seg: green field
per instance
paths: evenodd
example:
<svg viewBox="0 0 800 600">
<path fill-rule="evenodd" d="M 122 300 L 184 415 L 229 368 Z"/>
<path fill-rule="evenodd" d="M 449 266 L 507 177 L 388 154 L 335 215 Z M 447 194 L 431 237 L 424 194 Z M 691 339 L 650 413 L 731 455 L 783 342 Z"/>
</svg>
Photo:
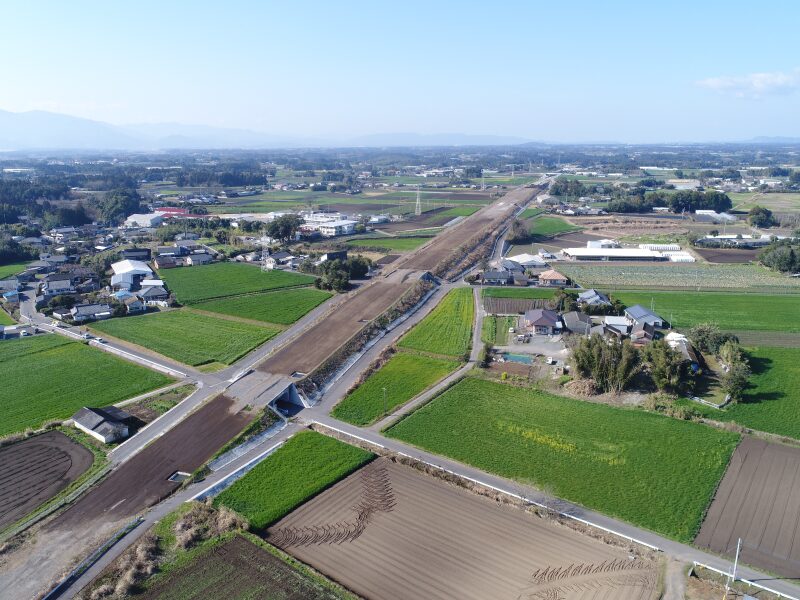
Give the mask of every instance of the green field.
<svg viewBox="0 0 800 600">
<path fill-rule="evenodd" d="M 312 288 L 297 288 L 264 293 L 238 296 L 201 302 L 193 306 L 195 309 L 265 322 L 286 325 L 291 324 L 331 297 L 330 293 Z"/>
<path fill-rule="evenodd" d="M 492 345 L 506 345 L 508 341 L 508 332 L 509 328 L 515 327 L 518 320 L 518 317 L 508 316 L 486 316 L 483 321 L 481 341 Z"/>
<path fill-rule="evenodd" d="M 387 237 L 377 237 L 353 239 L 346 241 L 347 245 L 356 248 L 381 248 L 390 251 L 412 251 L 418 248 L 432 239 L 432 237 L 411 236 L 403 237 Z"/>
<path fill-rule="evenodd" d="M 537 390 L 515 387 L 474 378 L 467 378 L 390 429 L 388 435 L 490 472 L 542 488 L 556 495 L 687 543 L 693 539 L 704 513 L 739 439 L 738 435 L 698 424 L 632 409 L 623 409 L 559 397 Z"/>
<path fill-rule="evenodd" d="M 780 295 L 742 294 L 719 292 L 629 292 L 613 292 L 613 298 L 621 300 L 627 307 L 638 303 L 649 308 L 653 306 L 654 310 L 664 318 L 672 323 L 673 327 L 688 328 L 698 323 L 709 322 L 716 323 L 722 330 L 755 330 L 800 332 L 800 295 L 784 294 Z"/>
<path fill-rule="evenodd" d="M 251 324 L 194 313 L 186 309 L 182 309 L 137 316 L 117 318 L 95 323 L 90 327 L 101 333 L 134 343 L 188 365 L 199 366 L 214 363 L 231 364 L 258 346 L 275 336 L 280 330 L 276 328 L 255 326 Z"/>
<path fill-rule="evenodd" d="M 445 297 L 427 316 L 402 338 L 398 345 L 402 347 L 447 356 L 462 357 L 469 351 L 471 340 L 472 325 L 474 317 L 474 310 L 473 291 L 468 288 L 459 288 L 450 291 Z"/>
<path fill-rule="evenodd" d="M 0 325 L 15 325 L 16 323 L 11 317 L 5 310 L 0 309 Z"/>
<path fill-rule="evenodd" d="M 341 401 L 331 413 L 334 417 L 352 424 L 362 426 L 371 424 L 384 414 L 383 388 L 386 390 L 386 409 L 389 413 L 396 407 L 402 405 L 458 368 L 460 362 L 438 359 L 405 352 L 401 352 L 395 355 L 378 370 L 369 376 L 366 381 Z"/>
<path fill-rule="evenodd" d="M 728 193 L 736 210 L 747 211 L 754 206 L 761 206 L 778 213 L 793 213 L 800 212 L 800 193 L 782 192 L 784 193 L 763 193 L 746 192 L 742 193 Z"/>
<path fill-rule="evenodd" d="M 262 530 L 289 513 L 301 504 L 373 459 L 375 455 L 313 431 L 302 431 L 291 438 L 283 445 L 230 487 L 216 497 L 214 504 L 227 506 L 247 518 L 252 528 Z"/>
<path fill-rule="evenodd" d="M 3 408 L 0 423 L 0 436 L 30 428 L 37 428 L 46 420 L 67 418 L 84 406 L 97 407 L 112 404 L 169 384 L 172 380 L 161 374 L 133 364 L 79 342 L 73 342 L 57 335 L 43 335 L 0 342 L 0 371 L 3 377 L 3 385 L 0 391 L 0 404 Z"/>
<path fill-rule="evenodd" d="M 532 238 L 537 238 L 550 237 L 567 232 L 580 230 L 581 228 L 575 226 L 560 218 L 556 217 L 541 216 L 534 219 L 531 223 L 529 231 Z"/>
<path fill-rule="evenodd" d="M 544 212 L 542 208 L 527 208 L 520 214 L 518 218 L 523 220 L 528 219 L 532 219 L 530 218 L 536 217 Z"/>
<path fill-rule="evenodd" d="M 786 277 L 756 265 L 726 264 L 711 265 L 703 263 L 681 264 L 666 263 L 661 265 L 594 265 L 571 263 L 559 263 L 557 270 L 585 288 L 596 288 L 609 290 L 622 289 L 650 290 L 655 289 L 718 290 L 750 290 L 768 293 L 772 289 L 784 289 L 788 291 L 800 292 L 800 278 Z"/>
<path fill-rule="evenodd" d="M 180 303 L 190 304 L 205 300 L 230 296 L 313 284 L 315 278 L 307 275 L 281 271 L 262 271 L 258 266 L 226 262 L 202 266 L 167 269 L 159 271 L 160 275 Z"/>
<path fill-rule="evenodd" d="M 800 440 L 800 348 L 772 348 L 762 347 L 749 351 L 749 358 L 753 374 L 750 380 L 750 386 L 741 401 L 722 410 L 718 410 L 691 402 L 691 407 L 717 421 L 734 421 L 738 424 L 757 430 L 785 436 Z"/>
<path fill-rule="evenodd" d="M 0 265 L 0 279 L 5 279 L 12 276 L 22 272 L 27 266 L 28 262 L 21 262 L 17 263 L 12 263 L 4 265 Z"/>
<path fill-rule="evenodd" d="M 438 213 L 435 218 L 443 216 L 447 216 L 455 218 L 461 216 L 466 217 L 471 215 L 478 211 L 480 207 L 473 207 L 464 206 L 460 207 L 454 207 L 442 212 Z"/>
<path fill-rule="evenodd" d="M 535 299 L 551 299 L 555 295 L 556 289 L 540 288 L 526 288 L 504 287 L 483 287 L 483 297 L 510 298 Z"/>
</svg>

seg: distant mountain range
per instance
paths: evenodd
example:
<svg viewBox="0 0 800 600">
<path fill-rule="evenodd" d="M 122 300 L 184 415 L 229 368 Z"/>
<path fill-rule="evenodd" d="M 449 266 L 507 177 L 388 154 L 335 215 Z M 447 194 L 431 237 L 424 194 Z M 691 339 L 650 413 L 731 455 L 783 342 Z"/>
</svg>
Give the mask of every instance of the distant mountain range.
<svg viewBox="0 0 800 600">
<path fill-rule="evenodd" d="M 426 135 L 410 133 L 375 134 L 345 139 L 304 138 L 272 135 L 248 130 L 171 123 L 141 124 L 120 126 L 98 121 L 43 111 L 16 112 L 0 111 L 0 150 L 38 150 L 47 149 L 94 150 L 152 150 L 301 148 L 308 147 L 382 147 L 511 145 L 529 142 L 523 138 L 504 136 L 453 134 L 436 134 Z"/>
</svg>

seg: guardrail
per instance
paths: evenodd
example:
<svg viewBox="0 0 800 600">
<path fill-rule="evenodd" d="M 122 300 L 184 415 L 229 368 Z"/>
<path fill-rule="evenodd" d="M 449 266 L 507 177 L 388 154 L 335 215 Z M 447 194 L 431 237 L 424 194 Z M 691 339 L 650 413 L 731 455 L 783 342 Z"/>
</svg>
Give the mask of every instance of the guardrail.
<svg viewBox="0 0 800 600">
<path fill-rule="evenodd" d="M 739 581 L 749 586 L 755 587 L 762 590 L 788 600 L 800 600 L 796 597 L 773 589 L 755 582 L 737 577 L 734 581 Z M 726 577 L 730 577 L 730 573 L 721 570 L 697 561 L 693 561 L 694 567 L 702 567 Z"/>
</svg>

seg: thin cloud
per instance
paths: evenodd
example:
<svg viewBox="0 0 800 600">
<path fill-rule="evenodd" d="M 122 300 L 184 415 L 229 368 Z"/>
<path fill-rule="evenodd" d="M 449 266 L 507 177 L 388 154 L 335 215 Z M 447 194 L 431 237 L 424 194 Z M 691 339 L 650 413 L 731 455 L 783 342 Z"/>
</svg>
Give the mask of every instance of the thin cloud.
<svg viewBox="0 0 800 600">
<path fill-rule="evenodd" d="M 800 89 L 800 67 L 787 72 L 774 72 L 754 73 L 738 76 L 726 76 L 714 77 L 701 80 L 695 83 L 701 87 L 723 93 L 733 94 L 738 97 L 760 98 L 767 95 L 790 94 Z"/>
</svg>

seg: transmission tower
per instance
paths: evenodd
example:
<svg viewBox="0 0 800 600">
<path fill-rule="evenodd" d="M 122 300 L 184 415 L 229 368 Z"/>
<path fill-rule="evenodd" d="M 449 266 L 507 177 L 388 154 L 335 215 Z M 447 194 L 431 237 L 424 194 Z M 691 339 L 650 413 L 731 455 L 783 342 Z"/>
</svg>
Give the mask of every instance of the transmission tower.
<svg viewBox="0 0 800 600">
<path fill-rule="evenodd" d="M 270 270 L 267 264 L 267 260 L 269 256 L 269 249 L 268 245 L 264 242 L 262 237 L 262 241 L 263 245 L 262 247 L 261 268 L 262 271 L 268 271 Z"/>
<path fill-rule="evenodd" d="M 416 199 L 415 214 L 416 216 L 420 216 L 422 212 L 421 198 L 420 193 L 420 187 L 421 186 L 417 185 L 416 194 Z"/>
</svg>

